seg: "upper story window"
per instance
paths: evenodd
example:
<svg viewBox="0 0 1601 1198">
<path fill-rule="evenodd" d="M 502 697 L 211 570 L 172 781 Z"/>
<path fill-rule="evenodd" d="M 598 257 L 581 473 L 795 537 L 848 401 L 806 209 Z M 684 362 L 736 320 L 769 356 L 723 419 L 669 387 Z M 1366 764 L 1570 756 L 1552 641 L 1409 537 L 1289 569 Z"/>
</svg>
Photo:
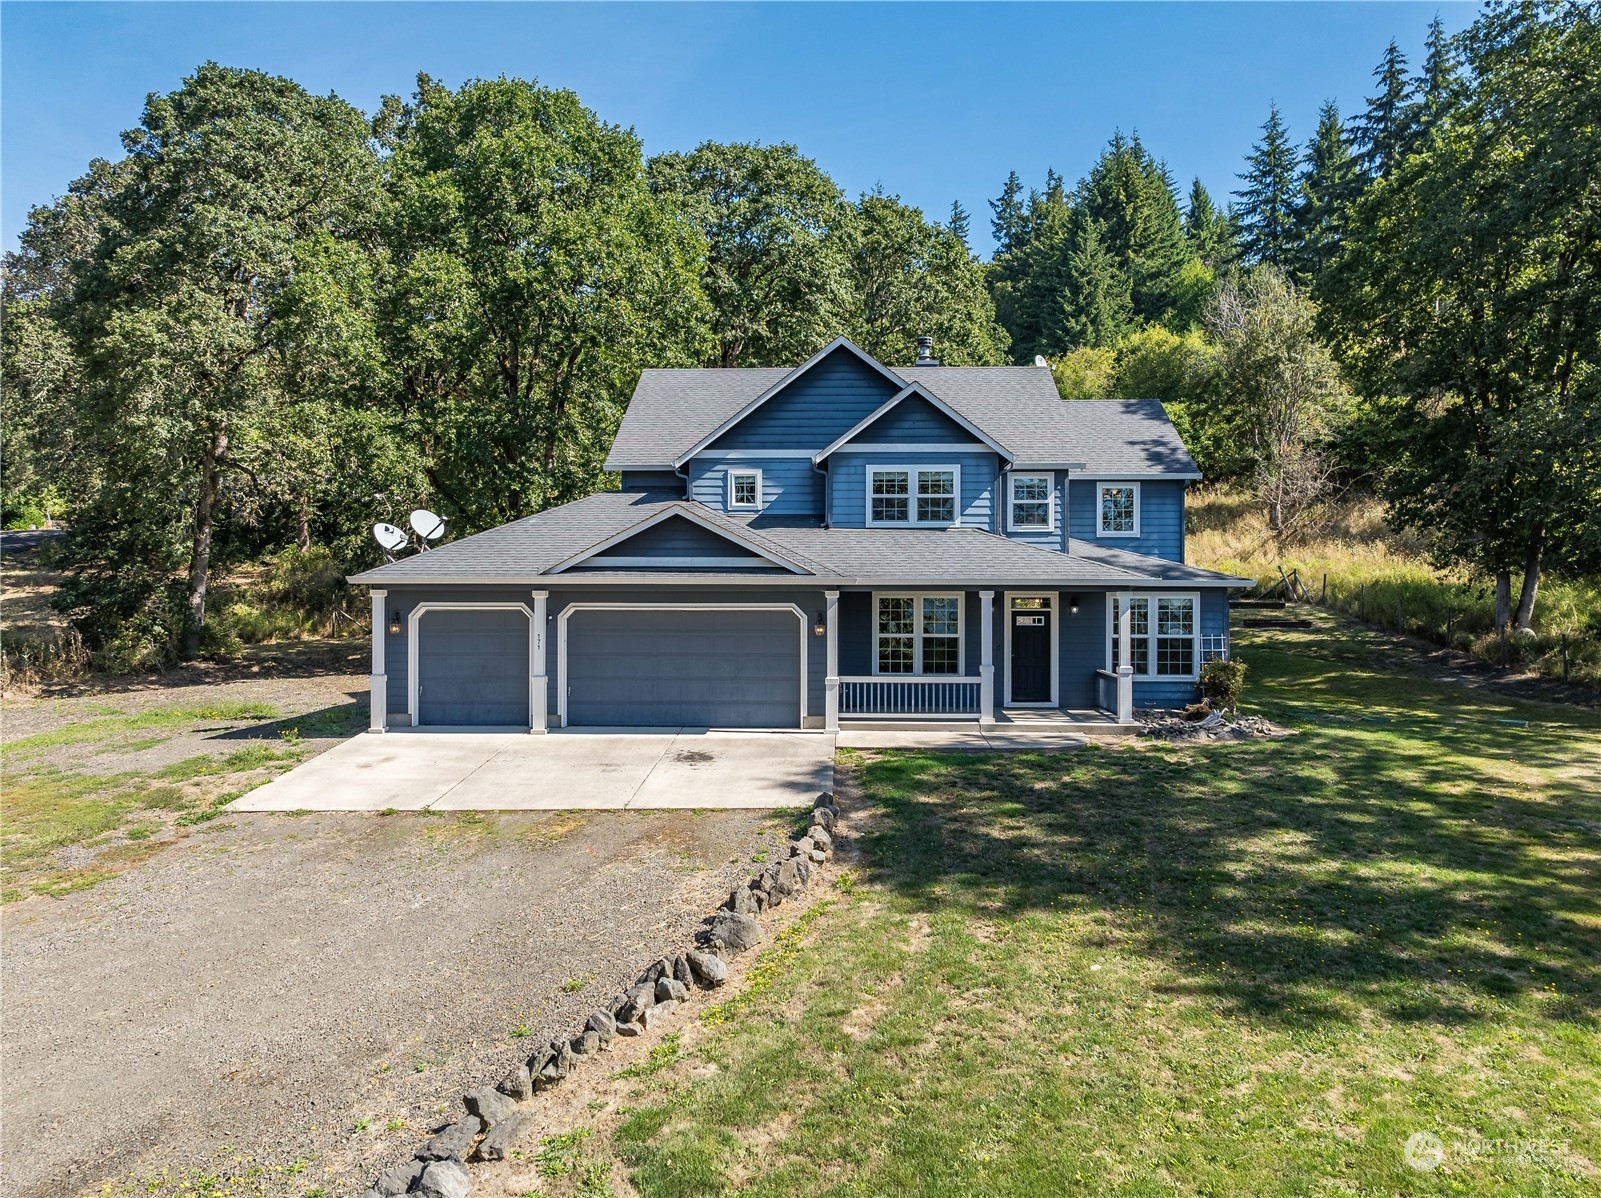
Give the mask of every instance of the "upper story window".
<svg viewBox="0 0 1601 1198">
<path fill-rule="evenodd" d="M 1140 490 L 1138 482 L 1098 483 L 1098 535 L 1104 537 L 1138 537 L 1140 529 Z"/>
<path fill-rule="evenodd" d="M 955 466 L 929 467 L 871 467 L 868 471 L 868 524 L 873 525 L 950 525 L 956 522 L 956 499 L 959 489 L 959 468 Z"/>
<path fill-rule="evenodd" d="M 730 509 L 744 509 L 751 510 L 760 508 L 762 490 L 760 470 L 731 470 L 728 475 L 728 493 L 727 504 Z"/>
<path fill-rule="evenodd" d="M 1030 474 L 1014 473 L 1009 475 L 1008 528 L 1014 531 L 1050 531 L 1054 526 L 1052 507 L 1052 476 L 1048 474 Z"/>
</svg>

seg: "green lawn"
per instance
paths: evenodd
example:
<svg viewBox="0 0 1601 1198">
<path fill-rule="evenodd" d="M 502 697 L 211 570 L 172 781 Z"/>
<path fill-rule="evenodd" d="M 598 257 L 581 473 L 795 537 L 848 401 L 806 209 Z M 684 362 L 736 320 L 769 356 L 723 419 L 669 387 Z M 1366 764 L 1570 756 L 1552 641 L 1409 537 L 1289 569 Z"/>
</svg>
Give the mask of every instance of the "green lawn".
<svg viewBox="0 0 1601 1198">
<path fill-rule="evenodd" d="M 1068 755 L 967 756 L 900 753 L 847 761 L 879 815 L 859 822 L 862 862 L 801 936 L 776 946 L 786 967 L 763 972 L 761 992 L 710 1019 L 683 1061 L 646 1079 L 585 1151 L 626 1171 L 641 1194 L 1167 1195 L 1597 1194 L 1601 1181 L 1601 714 L 1519 703 L 1415 674 L 1383 638 L 1323 618 L 1314 632 L 1241 636 L 1238 649 L 1253 671 L 1247 706 L 1299 729 L 1284 742 L 1091 749 Z M 1442 1137 L 1445 1165 L 1423 1172 L 1405 1163 L 1402 1143 L 1421 1130 Z"/>
</svg>

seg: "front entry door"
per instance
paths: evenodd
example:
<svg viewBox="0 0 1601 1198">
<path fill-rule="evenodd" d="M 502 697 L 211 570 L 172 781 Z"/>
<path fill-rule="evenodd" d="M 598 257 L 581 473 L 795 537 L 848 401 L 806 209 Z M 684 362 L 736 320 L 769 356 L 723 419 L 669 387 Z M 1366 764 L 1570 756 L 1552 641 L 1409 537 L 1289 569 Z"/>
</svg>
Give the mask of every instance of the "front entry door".
<svg viewBox="0 0 1601 1198">
<path fill-rule="evenodd" d="M 1010 701 L 1017 704 L 1048 703 L 1052 700 L 1051 637 L 1049 599 L 1041 598 L 1016 599 L 1009 614 L 1011 622 Z"/>
</svg>

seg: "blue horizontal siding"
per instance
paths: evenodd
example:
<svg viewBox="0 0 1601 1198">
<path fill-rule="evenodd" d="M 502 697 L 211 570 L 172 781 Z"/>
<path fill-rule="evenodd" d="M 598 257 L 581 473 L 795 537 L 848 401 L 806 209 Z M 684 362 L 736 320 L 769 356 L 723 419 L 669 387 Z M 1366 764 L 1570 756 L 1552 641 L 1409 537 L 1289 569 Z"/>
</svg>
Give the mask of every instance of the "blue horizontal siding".
<svg viewBox="0 0 1601 1198">
<path fill-rule="evenodd" d="M 689 497 L 718 512 L 727 512 L 728 474 L 731 470 L 760 469 L 762 478 L 762 512 L 773 515 L 823 515 L 823 477 L 811 464 L 809 455 L 793 458 L 757 458 L 751 459 L 695 458 L 688 465 Z M 748 512 L 752 509 L 735 509 L 740 512 Z"/>
<path fill-rule="evenodd" d="M 998 459 L 994 453 L 955 453 L 935 447 L 929 452 L 902 453 L 841 451 L 829 460 L 830 521 L 834 527 L 867 527 L 866 482 L 868 466 L 959 466 L 961 475 L 957 525 L 991 530 Z"/>
<path fill-rule="evenodd" d="M 806 450 L 812 454 L 828 445 L 888 400 L 899 389 L 847 350 L 837 349 L 715 441 L 710 448 L 723 450 L 753 448 Z"/>
<path fill-rule="evenodd" d="M 722 557 L 739 556 L 762 560 L 760 556 L 716 533 L 680 516 L 673 516 L 596 554 L 591 560 L 602 564 L 610 556 L 657 556 L 669 559 L 712 555 Z"/>
<path fill-rule="evenodd" d="M 874 673 L 875 616 L 872 592 L 844 592 L 839 599 L 839 667 L 841 676 L 866 676 Z M 981 660 L 982 603 L 978 592 L 963 592 L 962 629 L 964 677 L 978 677 Z M 929 586 L 917 589 L 915 593 L 936 594 L 950 593 L 948 589 Z M 914 594 L 903 588 L 885 594 Z M 996 653 L 1000 652 L 998 639 Z"/>
<path fill-rule="evenodd" d="M 1069 483 L 1069 519 L 1072 536 L 1116 548 L 1178 562 L 1184 561 L 1184 524 L 1185 482 L 1156 480 L 1140 482 L 1139 537 L 1102 537 L 1098 535 L 1098 480 L 1074 479 Z"/>
<path fill-rule="evenodd" d="M 854 441 L 893 443 L 909 442 L 935 444 L 964 444 L 974 442 L 977 438 L 920 396 L 911 395 L 858 433 Z"/>
</svg>

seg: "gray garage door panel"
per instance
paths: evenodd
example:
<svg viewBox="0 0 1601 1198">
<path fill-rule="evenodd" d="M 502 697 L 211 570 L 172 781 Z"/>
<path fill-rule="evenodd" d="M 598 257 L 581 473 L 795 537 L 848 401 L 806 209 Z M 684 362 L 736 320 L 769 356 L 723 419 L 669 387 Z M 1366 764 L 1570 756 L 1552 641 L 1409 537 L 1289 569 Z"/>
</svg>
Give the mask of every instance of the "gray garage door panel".
<svg viewBox="0 0 1601 1198">
<path fill-rule="evenodd" d="M 800 727 L 800 623 L 792 612 L 627 610 L 623 611 L 577 611 L 570 617 L 568 631 L 568 723 L 575 725 L 752 727 Z"/>
<path fill-rule="evenodd" d="M 427 611 L 419 619 L 420 724 L 427 725 L 527 726 L 529 722 L 528 617 L 521 611 L 493 610 Z"/>
</svg>

